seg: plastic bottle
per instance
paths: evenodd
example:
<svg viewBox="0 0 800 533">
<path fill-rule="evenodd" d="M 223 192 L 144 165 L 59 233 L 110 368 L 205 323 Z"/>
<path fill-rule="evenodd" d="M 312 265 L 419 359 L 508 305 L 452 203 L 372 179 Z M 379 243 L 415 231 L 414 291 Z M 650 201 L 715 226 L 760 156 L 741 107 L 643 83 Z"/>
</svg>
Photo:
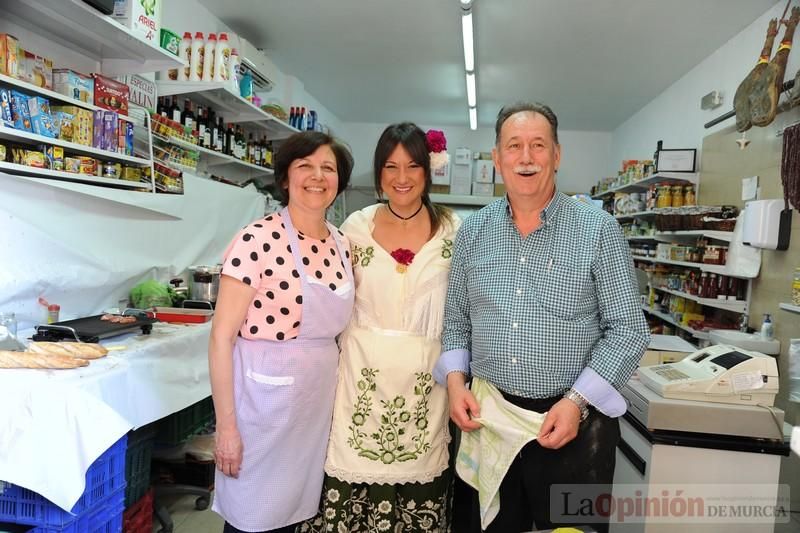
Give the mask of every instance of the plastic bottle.
<svg viewBox="0 0 800 533">
<path fill-rule="evenodd" d="M 202 72 L 204 61 L 204 38 L 202 32 L 196 32 L 191 44 L 191 56 L 190 61 L 191 67 L 189 81 L 202 81 Z"/>
<path fill-rule="evenodd" d="M 202 75 L 202 81 L 209 82 L 213 81 L 215 58 L 215 54 L 217 43 L 217 39 L 215 33 L 209 33 L 208 37 L 205 43 L 204 50 L 204 55 Z"/>
<path fill-rule="evenodd" d="M 185 32 L 181 41 L 179 49 L 179 58 L 184 61 L 185 67 L 179 70 L 179 74 L 178 81 L 188 81 L 190 76 L 191 68 L 191 54 L 192 38 L 190 32 Z"/>
<path fill-rule="evenodd" d="M 240 86 L 240 95 L 245 99 L 252 103 L 253 97 L 253 80 L 251 72 L 248 70 L 246 70 L 241 79 Z"/>
<path fill-rule="evenodd" d="M 219 34 L 215 54 L 213 77 L 214 81 L 223 82 L 227 81 L 229 78 L 229 66 L 231 54 L 231 48 L 228 42 L 228 36 L 225 32 Z"/>
<path fill-rule="evenodd" d="M 774 335 L 774 327 L 771 318 L 770 314 L 764 314 L 764 320 L 761 327 L 761 335 L 762 339 L 767 340 L 772 340 Z"/>
<path fill-rule="evenodd" d="M 790 339 L 789 358 L 789 401 L 800 403 L 800 338 Z"/>
<path fill-rule="evenodd" d="M 230 58 L 229 63 L 229 71 L 228 76 L 229 78 L 230 88 L 235 94 L 239 94 L 239 57 L 237 49 L 232 49 Z"/>
</svg>

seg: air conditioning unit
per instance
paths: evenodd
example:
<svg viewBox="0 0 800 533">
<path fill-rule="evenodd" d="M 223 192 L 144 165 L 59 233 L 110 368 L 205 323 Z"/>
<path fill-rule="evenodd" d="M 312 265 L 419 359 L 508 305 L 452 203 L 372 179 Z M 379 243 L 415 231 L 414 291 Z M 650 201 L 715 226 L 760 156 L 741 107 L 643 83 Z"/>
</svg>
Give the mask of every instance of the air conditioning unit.
<svg viewBox="0 0 800 533">
<path fill-rule="evenodd" d="M 239 56 L 242 68 L 247 70 L 252 74 L 254 85 L 261 91 L 271 91 L 279 72 L 276 66 L 270 61 L 262 50 L 257 48 L 245 39 L 240 37 Z"/>
</svg>

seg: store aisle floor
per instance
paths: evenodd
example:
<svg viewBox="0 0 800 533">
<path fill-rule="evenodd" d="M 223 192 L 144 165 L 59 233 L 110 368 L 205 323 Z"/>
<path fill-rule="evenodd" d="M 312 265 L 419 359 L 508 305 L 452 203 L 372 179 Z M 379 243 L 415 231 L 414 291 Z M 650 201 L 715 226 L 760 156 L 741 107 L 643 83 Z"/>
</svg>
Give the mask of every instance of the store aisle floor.
<svg viewBox="0 0 800 533">
<path fill-rule="evenodd" d="M 223 528 L 223 521 L 220 516 L 215 513 L 209 508 L 203 511 L 199 511 L 195 509 L 195 496 L 186 495 L 174 498 L 165 502 L 173 521 L 174 526 L 173 533 L 221 533 Z M 154 516 L 153 533 L 157 533 L 160 529 L 160 525 Z"/>
</svg>

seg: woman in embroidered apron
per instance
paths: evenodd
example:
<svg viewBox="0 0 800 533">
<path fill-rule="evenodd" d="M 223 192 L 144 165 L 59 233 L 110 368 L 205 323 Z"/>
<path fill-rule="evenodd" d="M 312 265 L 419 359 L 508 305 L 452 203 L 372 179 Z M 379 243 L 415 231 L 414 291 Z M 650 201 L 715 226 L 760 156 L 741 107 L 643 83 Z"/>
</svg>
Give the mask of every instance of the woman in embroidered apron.
<svg viewBox="0 0 800 533">
<path fill-rule="evenodd" d="M 283 210 L 248 225 L 235 236 L 225 255 L 209 350 L 210 375 L 216 415 L 216 488 L 213 509 L 226 519 L 224 533 L 273 531 L 282 533 L 294 531 L 294 525 L 316 514 L 324 474 L 323 467 L 332 414 L 339 352 L 335 339 L 349 321 L 354 299 L 349 243 L 339 231 L 325 221 L 325 211 L 347 185 L 353 162 L 348 150 L 326 134 L 305 131 L 285 140 L 275 157 L 276 184 L 283 195 Z"/>
<path fill-rule="evenodd" d="M 389 125 L 378 142 L 374 158 L 375 190 L 389 202 L 374 205 L 352 214 L 341 228 L 351 243 L 357 292 L 353 317 L 341 340 L 341 359 L 320 515 L 301 525 L 299 532 L 449 531 L 449 507 L 452 477 L 448 467 L 448 410 L 446 389 L 435 383 L 430 373 L 440 353 L 440 334 L 452 244 L 460 220 L 450 211 L 431 203 L 428 195 L 431 185 L 431 159 L 443 157 L 444 139 L 440 132 L 427 134 L 439 146 L 428 146 L 425 133 L 412 123 Z"/>
</svg>

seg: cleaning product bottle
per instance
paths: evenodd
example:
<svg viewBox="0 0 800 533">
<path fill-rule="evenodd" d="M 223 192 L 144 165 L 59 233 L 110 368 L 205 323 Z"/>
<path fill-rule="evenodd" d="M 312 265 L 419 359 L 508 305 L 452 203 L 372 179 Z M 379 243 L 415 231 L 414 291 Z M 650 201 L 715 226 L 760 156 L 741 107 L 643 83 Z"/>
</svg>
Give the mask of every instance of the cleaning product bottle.
<svg viewBox="0 0 800 533">
<path fill-rule="evenodd" d="M 229 78 L 229 65 L 231 53 L 231 48 L 228 42 L 228 36 L 225 32 L 219 34 L 219 36 L 216 47 L 213 76 L 214 81 L 221 82 L 226 82 Z"/>
<path fill-rule="evenodd" d="M 191 54 L 191 68 L 189 81 L 202 81 L 202 72 L 204 60 L 204 38 L 202 32 L 196 32 L 193 41 L 192 39 Z"/>
<path fill-rule="evenodd" d="M 239 94 L 239 57 L 237 49 L 232 49 L 230 58 L 229 63 L 229 72 L 228 76 L 229 78 L 230 88 L 235 94 Z"/>
<path fill-rule="evenodd" d="M 190 76 L 191 68 L 191 55 L 192 37 L 190 32 L 184 32 L 179 49 L 179 58 L 184 62 L 185 68 L 179 69 L 178 81 L 188 81 Z"/>
<path fill-rule="evenodd" d="M 772 340 L 774 335 L 774 327 L 771 318 L 770 314 L 764 314 L 764 319 L 761 328 L 761 335 L 762 339 L 767 340 Z"/>
<path fill-rule="evenodd" d="M 240 82 L 240 95 L 245 99 L 252 103 L 253 99 L 253 80 L 251 72 L 249 70 L 245 70 Z"/>
<path fill-rule="evenodd" d="M 208 37 L 205 43 L 204 50 L 204 56 L 202 76 L 202 81 L 211 82 L 213 79 L 215 59 L 215 54 L 217 43 L 217 39 L 215 33 L 209 33 Z"/>
</svg>

